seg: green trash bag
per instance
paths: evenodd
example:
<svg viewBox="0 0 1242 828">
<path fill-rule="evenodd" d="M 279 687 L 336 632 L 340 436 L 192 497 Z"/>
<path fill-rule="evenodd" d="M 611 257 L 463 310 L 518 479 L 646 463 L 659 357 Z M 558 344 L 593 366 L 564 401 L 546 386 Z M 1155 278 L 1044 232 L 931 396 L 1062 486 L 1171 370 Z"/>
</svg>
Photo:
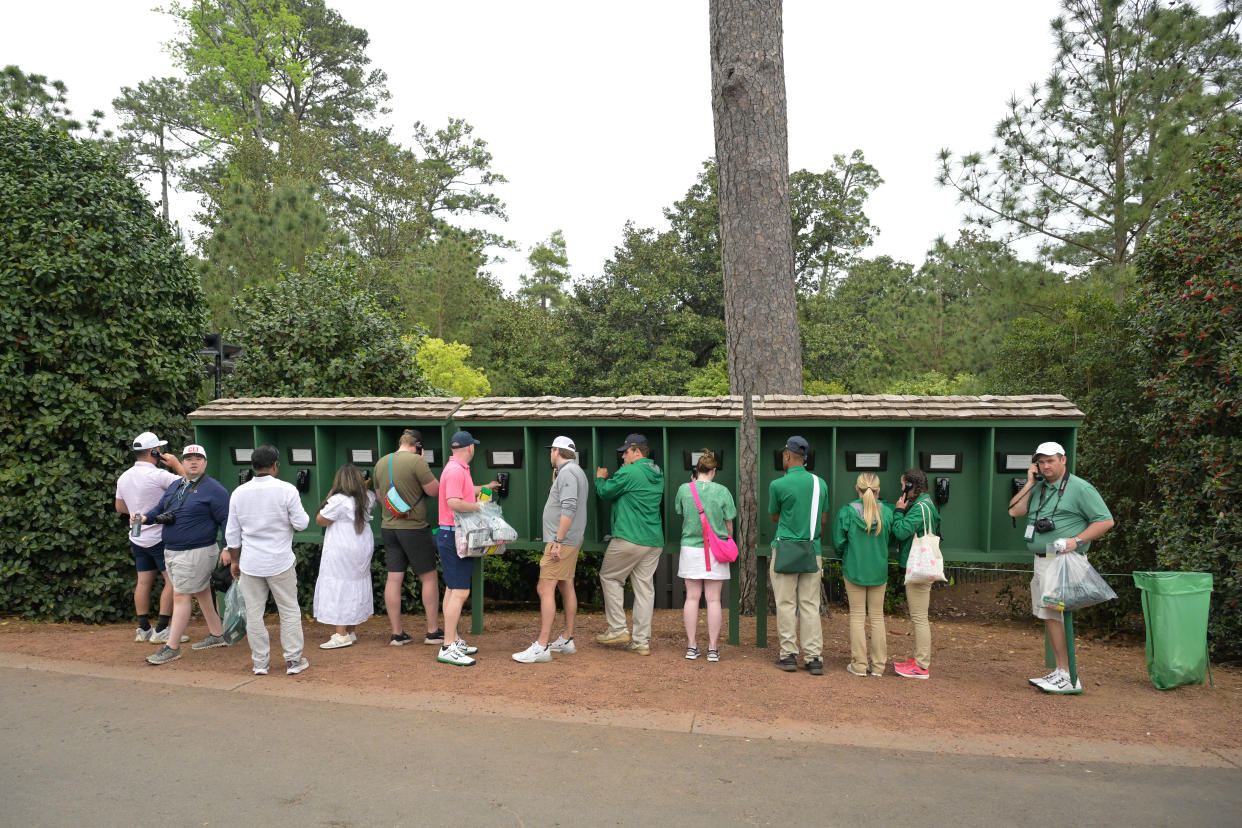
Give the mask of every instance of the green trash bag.
<svg viewBox="0 0 1242 828">
<path fill-rule="evenodd" d="M 1146 663 L 1152 683 L 1157 689 L 1166 690 L 1189 684 L 1203 684 L 1209 671 L 1207 637 L 1210 597 L 1213 586 L 1213 575 L 1209 573 L 1185 572 L 1133 572 L 1134 582 L 1140 591 L 1146 628 Z"/>
<path fill-rule="evenodd" d="M 224 611 L 222 615 L 223 627 L 223 635 L 228 644 L 232 645 L 246 636 L 245 605 L 240 586 L 240 580 L 235 580 L 226 593 L 224 600 Z"/>
</svg>

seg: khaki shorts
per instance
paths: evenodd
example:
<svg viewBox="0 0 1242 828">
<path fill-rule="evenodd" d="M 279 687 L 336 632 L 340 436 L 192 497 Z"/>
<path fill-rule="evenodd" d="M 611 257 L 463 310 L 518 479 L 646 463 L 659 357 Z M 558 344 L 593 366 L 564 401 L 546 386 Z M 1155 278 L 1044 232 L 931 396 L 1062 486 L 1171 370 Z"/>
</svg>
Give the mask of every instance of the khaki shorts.
<svg viewBox="0 0 1242 828">
<path fill-rule="evenodd" d="M 1033 577 L 1031 583 L 1032 613 L 1038 618 L 1045 620 L 1062 621 L 1064 616 L 1061 611 L 1044 606 L 1042 602 L 1043 588 L 1043 582 L 1046 572 L 1053 562 L 1054 558 L 1049 558 L 1037 555 L 1034 559 Z"/>
<path fill-rule="evenodd" d="M 540 561 L 540 579 L 561 580 L 573 580 L 576 572 L 576 566 L 581 546 L 572 546 L 561 544 L 560 561 L 552 559 L 550 551 L 552 544 L 548 542 L 545 546 L 544 553 Z"/>
<path fill-rule="evenodd" d="M 211 576 L 219 559 L 220 549 L 215 543 L 210 546 L 187 550 L 165 550 L 166 573 L 172 584 L 175 592 L 190 595 L 196 594 L 209 588 Z"/>
</svg>

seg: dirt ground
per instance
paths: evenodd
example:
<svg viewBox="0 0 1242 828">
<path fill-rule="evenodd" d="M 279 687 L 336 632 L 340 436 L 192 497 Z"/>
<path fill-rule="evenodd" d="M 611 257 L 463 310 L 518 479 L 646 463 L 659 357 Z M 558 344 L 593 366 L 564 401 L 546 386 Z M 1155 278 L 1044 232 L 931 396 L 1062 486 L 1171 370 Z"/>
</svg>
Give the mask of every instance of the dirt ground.
<svg viewBox="0 0 1242 828">
<path fill-rule="evenodd" d="M 358 630 L 358 644 L 338 650 L 319 650 L 332 630 L 309 620 L 305 622 L 306 652 L 312 667 L 295 679 L 275 670 L 267 682 L 295 681 L 356 694 L 398 690 L 475 697 L 497 710 L 510 705 L 562 714 L 570 710 L 587 722 L 592 715 L 627 710 L 641 723 L 643 715 L 674 712 L 743 719 L 763 726 L 869 729 L 917 740 L 921 735 L 966 738 L 998 736 L 1098 740 L 1151 747 L 1163 745 L 1238 751 L 1242 746 L 1242 668 L 1214 666 L 1215 685 L 1156 691 L 1146 676 L 1143 641 L 1078 638 L 1078 663 L 1085 690 L 1081 696 L 1052 697 L 1028 686 L 1026 678 L 1043 674 L 1043 630 L 1034 619 L 1013 620 L 999 583 L 936 587 L 932 597 L 933 657 L 930 681 L 907 680 L 888 672 L 881 678 L 859 678 L 846 673 L 848 634 L 846 613 L 836 606 L 824 620 L 825 676 L 782 672 L 773 665 L 777 652 L 774 617 L 768 617 L 769 647 L 756 648 L 755 618 L 741 618 L 741 645 L 722 645 L 720 663 L 684 660 L 685 636 L 680 610 L 657 610 L 650 657 L 641 657 L 596 644 L 593 637 L 607 626 L 599 610 L 579 614 L 576 633 L 577 653 L 547 664 L 521 665 L 509 658 L 537 636 L 538 614 L 532 609 L 492 611 L 485 616 L 485 633 L 468 638 L 480 648 L 476 667 L 459 668 L 435 662 L 436 647 L 421 645 L 423 618 L 406 616 L 405 628 L 418 639 L 405 647 L 389 647 L 387 618 L 376 616 Z M 144 660 L 154 646 L 133 642 L 133 625 L 36 624 L 5 617 L 0 620 L 0 651 L 98 665 L 249 677 L 249 651 L 245 644 L 195 653 L 185 646 L 185 657 L 168 665 L 146 668 Z M 911 624 L 900 614 L 887 618 L 889 661 L 912 656 Z M 206 634 L 205 625 L 196 615 L 188 631 L 194 641 Z M 274 652 L 279 654 L 276 618 L 268 614 Z M 700 649 L 706 650 L 704 619 L 700 612 Z"/>
</svg>

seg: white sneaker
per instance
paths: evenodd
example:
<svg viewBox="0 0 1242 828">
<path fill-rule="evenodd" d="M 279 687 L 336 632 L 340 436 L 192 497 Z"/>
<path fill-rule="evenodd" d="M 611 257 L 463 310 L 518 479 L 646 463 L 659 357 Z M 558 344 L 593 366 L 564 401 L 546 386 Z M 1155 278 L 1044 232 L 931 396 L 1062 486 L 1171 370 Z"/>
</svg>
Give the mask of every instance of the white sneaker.
<svg viewBox="0 0 1242 828">
<path fill-rule="evenodd" d="M 552 662 L 552 657 L 549 646 L 540 645 L 537 640 L 523 651 L 513 654 L 511 658 L 520 663 L 533 663 Z"/>
<path fill-rule="evenodd" d="M 568 655 L 576 653 L 576 646 L 573 638 L 566 639 L 564 636 L 560 636 L 548 646 L 551 652 L 564 654 Z"/>
<path fill-rule="evenodd" d="M 473 666 L 477 661 L 459 649 L 456 641 L 454 644 L 442 646 L 437 657 L 437 662 L 461 666 Z"/>
<path fill-rule="evenodd" d="M 170 635 L 170 627 L 166 627 L 163 631 L 156 631 L 153 629 L 147 641 L 150 643 L 155 643 L 168 644 Z M 183 634 L 180 639 L 180 643 L 184 643 L 190 640 L 188 635 Z"/>
<path fill-rule="evenodd" d="M 141 628 L 137 628 L 136 633 L 135 642 L 149 642 L 151 637 L 154 632 L 153 628 L 149 627 L 145 629 Z"/>
<path fill-rule="evenodd" d="M 321 649 L 333 649 L 351 646 L 354 642 L 349 634 L 344 635 L 337 633 L 333 633 L 329 640 L 323 644 L 319 645 Z"/>
<path fill-rule="evenodd" d="M 269 674 L 269 669 L 267 665 L 262 666 L 253 666 L 253 674 L 257 676 L 265 676 Z"/>
<path fill-rule="evenodd" d="M 348 633 L 348 637 L 351 644 L 356 643 L 357 639 L 356 633 L 352 631 Z"/>
<path fill-rule="evenodd" d="M 309 661 L 303 656 L 298 662 L 290 661 L 292 660 L 286 661 L 286 671 L 288 675 L 295 675 L 301 673 L 309 667 Z"/>
<path fill-rule="evenodd" d="M 1068 673 L 1059 670 L 1055 672 L 1053 677 L 1044 681 L 1037 686 L 1044 692 L 1054 694 L 1077 694 L 1082 692 L 1082 686 L 1080 681 L 1071 684 Z"/>
<path fill-rule="evenodd" d="M 454 643 L 454 646 L 460 650 L 466 655 L 473 655 L 478 652 L 478 648 L 467 644 L 465 640 L 459 637 Z"/>
<path fill-rule="evenodd" d="M 1043 683 L 1051 680 L 1058 674 L 1059 670 L 1055 669 L 1047 675 L 1041 677 L 1028 679 L 1029 684 L 1036 687 L 1041 687 Z"/>
</svg>

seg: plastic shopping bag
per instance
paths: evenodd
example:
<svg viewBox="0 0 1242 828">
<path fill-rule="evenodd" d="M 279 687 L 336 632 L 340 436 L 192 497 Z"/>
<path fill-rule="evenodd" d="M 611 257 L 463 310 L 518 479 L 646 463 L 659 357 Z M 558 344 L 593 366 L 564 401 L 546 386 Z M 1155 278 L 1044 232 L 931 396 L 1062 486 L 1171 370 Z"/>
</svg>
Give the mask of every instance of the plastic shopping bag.
<svg viewBox="0 0 1242 828">
<path fill-rule="evenodd" d="M 517 538 L 517 531 L 504 521 L 500 505 L 493 502 L 482 502 L 478 511 L 466 513 L 454 513 L 455 535 L 456 546 L 459 557 L 477 557 L 501 554 L 506 550 L 504 544 Z"/>
<path fill-rule="evenodd" d="M 233 582 L 225 595 L 222 619 L 224 629 L 223 636 L 230 646 L 246 636 L 245 605 L 240 586 L 240 579 Z"/>
<path fill-rule="evenodd" d="M 1056 555 L 1044 578 L 1043 605 L 1048 608 L 1066 611 L 1076 611 L 1117 598 L 1116 594 L 1090 564 L 1085 556 L 1076 552 L 1069 552 Z"/>
</svg>

